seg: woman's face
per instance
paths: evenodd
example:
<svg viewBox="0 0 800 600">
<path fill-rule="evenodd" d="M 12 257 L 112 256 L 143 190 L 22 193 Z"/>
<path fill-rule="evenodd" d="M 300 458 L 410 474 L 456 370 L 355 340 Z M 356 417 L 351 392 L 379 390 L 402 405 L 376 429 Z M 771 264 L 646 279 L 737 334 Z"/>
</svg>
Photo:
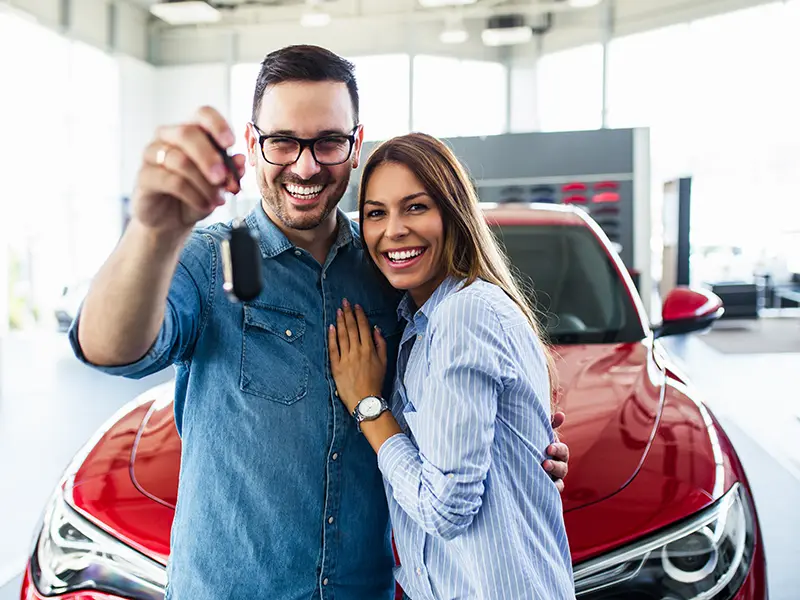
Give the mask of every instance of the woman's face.
<svg viewBox="0 0 800 600">
<path fill-rule="evenodd" d="M 363 212 L 362 230 L 371 258 L 394 288 L 409 291 L 417 306 L 421 307 L 445 277 L 442 258 L 442 251 L 444 243 L 444 228 L 440 210 L 413 172 L 404 165 L 396 163 L 383 163 L 374 170 L 367 183 Z"/>
</svg>

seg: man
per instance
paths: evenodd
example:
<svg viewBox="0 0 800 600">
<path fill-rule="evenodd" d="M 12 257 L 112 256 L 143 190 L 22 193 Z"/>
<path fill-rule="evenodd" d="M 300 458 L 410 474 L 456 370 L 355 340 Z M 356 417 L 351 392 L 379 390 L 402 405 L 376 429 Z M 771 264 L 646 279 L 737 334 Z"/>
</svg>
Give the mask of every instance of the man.
<svg viewBox="0 0 800 600">
<path fill-rule="evenodd" d="M 145 152 L 132 203 L 132 219 L 119 244 L 97 276 L 69 335 L 78 358 L 111 374 L 138 378 L 176 364 L 175 422 L 182 441 L 179 493 L 172 533 L 167 597 L 192 600 L 266 597 L 277 600 L 332 598 L 343 600 L 392 598 L 393 560 L 386 503 L 375 455 L 336 396 L 326 353 L 326 330 L 343 298 L 359 303 L 388 339 L 392 366 L 400 332 L 396 310 L 397 296 L 386 289 L 364 258 L 356 227 L 337 207 L 359 158 L 364 133 L 358 121 L 358 92 L 350 63 L 322 48 L 302 46 L 285 48 L 266 56 L 256 83 L 252 120 L 246 129 L 247 155 L 233 158 L 242 172 L 246 160 L 255 170 L 263 201 L 245 219 L 259 239 L 265 286 L 257 300 L 243 304 L 228 301 L 223 292 L 220 244 L 230 226 L 219 224 L 192 232 L 193 226 L 222 204 L 221 189 L 237 190 L 206 134 L 228 149 L 235 140 L 225 120 L 211 108 L 200 109 L 192 123 L 161 128 Z M 566 475 L 566 446 L 556 445 L 561 461 L 552 461 L 554 480 Z"/>
</svg>

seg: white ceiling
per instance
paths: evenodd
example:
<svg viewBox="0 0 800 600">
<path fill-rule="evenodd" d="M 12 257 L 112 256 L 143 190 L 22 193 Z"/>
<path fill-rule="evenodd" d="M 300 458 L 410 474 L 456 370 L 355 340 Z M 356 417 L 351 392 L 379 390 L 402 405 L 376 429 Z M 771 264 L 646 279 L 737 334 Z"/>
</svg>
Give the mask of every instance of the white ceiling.
<svg viewBox="0 0 800 600">
<path fill-rule="evenodd" d="M 236 4 L 235 9 L 225 10 L 221 22 L 205 25 L 174 27 L 156 19 L 151 21 L 151 36 L 155 39 L 153 60 L 158 64 L 179 64 L 221 61 L 231 59 L 238 61 L 260 60 L 268 50 L 292 43 L 316 43 L 348 56 L 397 52 L 434 53 L 444 55 L 491 59 L 508 55 L 501 49 L 484 47 L 480 40 L 480 32 L 490 15 L 515 13 L 524 14 L 531 25 L 538 24 L 548 11 L 553 15 L 553 28 L 540 39 L 542 53 L 604 40 L 607 33 L 608 7 L 613 6 L 613 34 L 622 35 L 656 28 L 765 3 L 770 0 L 603 0 L 600 5 L 586 9 L 571 8 L 565 0 L 478 0 L 475 4 L 457 9 L 424 9 L 417 0 L 319 0 L 320 6 L 333 17 L 331 24 L 320 28 L 305 28 L 300 25 L 300 17 L 307 8 L 303 0 L 208 0 L 214 3 Z M 438 38 L 447 18 L 454 14 L 461 14 L 470 37 L 467 43 L 456 45 L 441 44 Z M 512 55 L 528 55 L 536 52 L 535 44 L 529 43 L 509 50 Z M 128 0 L 148 4 L 156 0 Z"/>
<path fill-rule="evenodd" d="M 468 21 L 475 20 L 485 21 L 489 16 L 501 14 L 526 14 L 535 23 L 537 18 L 549 12 L 558 17 L 577 17 L 596 16 L 605 11 L 604 5 L 613 4 L 617 18 L 620 22 L 657 19 L 661 16 L 684 12 L 693 13 L 715 13 L 766 2 L 768 0 L 601 0 L 601 6 L 590 8 L 572 8 L 567 0 L 477 0 L 471 4 L 463 6 L 436 8 L 424 8 L 418 0 L 206 0 L 211 4 L 221 9 L 224 19 L 213 27 L 247 24 L 283 24 L 289 26 L 298 26 L 300 17 L 312 3 L 331 15 L 336 22 L 358 22 L 362 24 L 380 24 L 386 26 L 403 22 L 443 21 L 448 17 L 459 15 Z M 146 7 L 160 0 L 128 0 L 133 3 Z M 170 28 L 168 24 L 158 21 L 159 27 Z"/>
</svg>

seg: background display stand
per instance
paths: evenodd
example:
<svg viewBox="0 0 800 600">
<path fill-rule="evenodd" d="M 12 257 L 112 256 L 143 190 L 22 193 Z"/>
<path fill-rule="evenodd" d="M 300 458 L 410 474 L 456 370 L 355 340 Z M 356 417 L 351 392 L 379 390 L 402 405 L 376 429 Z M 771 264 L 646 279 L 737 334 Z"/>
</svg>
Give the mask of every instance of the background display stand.
<svg viewBox="0 0 800 600">
<path fill-rule="evenodd" d="M 651 297 L 654 291 L 652 278 L 650 236 L 652 226 L 650 217 L 651 203 L 650 146 L 649 128 L 605 129 L 585 131 L 516 133 L 491 136 L 445 138 L 446 142 L 468 169 L 475 183 L 481 201 L 489 203 L 539 202 L 577 206 L 592 216 L 614 245 L 640 292 L 645 309 L 650 313 Z M 359 169 L 353 173 L 348 191 L 341 204 L 344 211 L 356 210 Z M 368 141 L 362 149 L 362 165 L 377 143 Z"/>
</svg>

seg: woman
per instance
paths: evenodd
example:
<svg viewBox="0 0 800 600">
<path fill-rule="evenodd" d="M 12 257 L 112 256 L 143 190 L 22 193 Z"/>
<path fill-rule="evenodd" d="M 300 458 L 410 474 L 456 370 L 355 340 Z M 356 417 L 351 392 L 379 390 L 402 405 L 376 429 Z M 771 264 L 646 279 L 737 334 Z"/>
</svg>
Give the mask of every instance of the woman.
<svg viewBox="0 0 800 600">
<path fill-rule="evenodd" d="M 386 368 L 386 344 L 378 329 L 371 330 L 364 311 L 345 302 L 329 332 L 329 352 L 338 395 L 375 451 L 384 480 L 400 563 L 397 579 L 412 600 L 574 599 L 572 569 L 559 492 L 541 465 L 546 447 L 555 440 L 550 420 L 552 391 L 549 355 L 539 336 L 536 319 L 514 281 L 479 208 L 476 194 L 464 168 L 444 143 L 425 134 L 411 134 L 386 141 L 375 150 L 364 166 L 359 194 L 362 241 L 372 261 L 393 287 L 406 292 L 397 311 L 407 322 L 399 351 L 394 395 L 388 404 L 379 397 Z"/>
</svg>

